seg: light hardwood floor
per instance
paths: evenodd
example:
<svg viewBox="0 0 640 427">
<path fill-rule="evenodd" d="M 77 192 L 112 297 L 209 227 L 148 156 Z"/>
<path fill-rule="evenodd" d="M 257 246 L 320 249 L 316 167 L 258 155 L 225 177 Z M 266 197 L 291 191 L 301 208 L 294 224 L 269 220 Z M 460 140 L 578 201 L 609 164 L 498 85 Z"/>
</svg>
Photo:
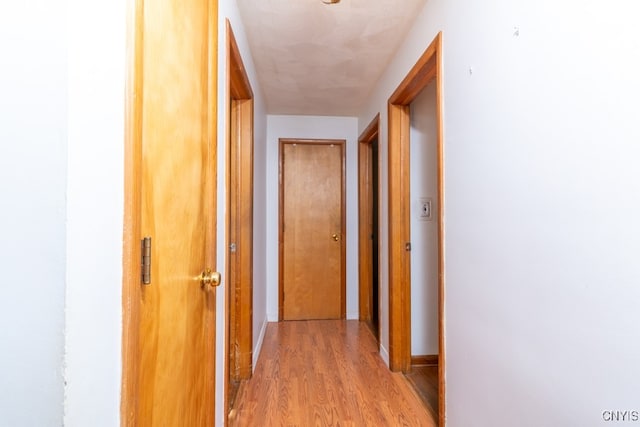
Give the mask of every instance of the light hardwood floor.
<svg viewBox="0 0 640 427">
<path fill-rule="evenodd" d="M 229 426 L 236 426 L 437 426 L 431 414 L 427 411 L 411 386 L 402 374 L 390 372 L 378 354 L 378 348 L 373 336 L 365 324 L 357 321 L 331 321 L 304 321 L 273 323 L 268 325 L 263 346 L 253 378 L 241 384 L 235 407 L 231 412 Z"/>
</svg>

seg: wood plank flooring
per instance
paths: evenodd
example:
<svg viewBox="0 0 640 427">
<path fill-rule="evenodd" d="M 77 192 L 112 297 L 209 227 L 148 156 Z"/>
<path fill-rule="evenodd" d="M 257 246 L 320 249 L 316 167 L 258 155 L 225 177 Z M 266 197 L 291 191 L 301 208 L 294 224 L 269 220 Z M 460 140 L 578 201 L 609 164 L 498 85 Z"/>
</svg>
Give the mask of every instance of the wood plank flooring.
<svg viewBox="0 0 640 427">
<path fill-rule="evenodd" d="M 423 426 L 427 427 L 436 426 L 436 422 L 406 379 L 402 374 L 390 372 L 379 356 L 376 342 L 365 324 L 357 321 L 323 320 L 273 323 L 268 325 L 263 347 L 252 379 L 242 383 L 235 405 L 229 416 L 229 426 Z"/>
<path fill-rule="evenodd" d="M 437 419 L 438 407 L 438 365 L 431 366 L 426 365 L 422 366 L 412 366 L 411 371 L 404 375 L 414 387 L 424 403 L 434 416 L 434 419 Z"/>
</svg>

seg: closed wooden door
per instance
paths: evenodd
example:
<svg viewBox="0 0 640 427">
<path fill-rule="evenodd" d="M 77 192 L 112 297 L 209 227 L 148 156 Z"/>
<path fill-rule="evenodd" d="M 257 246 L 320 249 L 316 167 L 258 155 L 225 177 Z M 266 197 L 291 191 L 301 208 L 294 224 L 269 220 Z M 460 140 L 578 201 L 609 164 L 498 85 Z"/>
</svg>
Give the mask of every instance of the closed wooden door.
<svg viewBox="0 0 640 427">
<path fill-rule="evenodd" d="M 345 294 L 344 256 L 345 252 L 344 231 L 344 141 L 313 141 L 281 140 L 281 219 L 280 226 L 281 235 L 280 316 L 282 320 L 327 319 L 344 318 Z"/>
<path fill-rule="evenodd" d="M 137 39 L 138 73 L 141 145 L 141 234 L 152 238 L 150 283 L 140 286 L 136 408 L 135 426 L 214 426 L 215 391 L 215 311 L 216 291 L 213 283 L 203 283 L 201 275 L 206 268 L 215 269 L 215 104 L 215 53 L 216 3 L 212 0 L 145 0 Z"/>
</svg>

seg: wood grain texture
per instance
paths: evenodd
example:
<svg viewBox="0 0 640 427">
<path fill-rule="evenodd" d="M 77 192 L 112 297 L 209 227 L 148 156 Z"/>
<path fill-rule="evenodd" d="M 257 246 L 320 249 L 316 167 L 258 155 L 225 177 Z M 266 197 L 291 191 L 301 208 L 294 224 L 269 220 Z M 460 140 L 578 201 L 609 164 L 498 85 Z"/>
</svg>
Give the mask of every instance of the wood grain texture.
<svg viewBox="0 0 640 427">
<path fill-rule="evenodd" d="M 368 322 L 372 321 L 373 293 L 373 262 L 372 255 L 373 249 L 372 245 L 373 225 L 373 190 L 373 168 L 379 165 L 373 165 L 372 142 L 378 138 L 379 132 L 379 113 L 376 116 L 359 137 L 358 152 L 358 221 L 359 273 L 359 319 Z"/>
<path fill-rule="evenodd" d="M 445 274 L 445 217 L 444 213 L 445 199 L 444 143 L 443 68 L 443 48 L 442 33 L 438 33 L 437 37 L 431 44 L 435 46 L 436 54 L 436 94 L 437 104 L 436 108 L 437 132 L 437 200 L 438 205 L 436 214 L 438 223 L 438 320 L 439 342 L 438 377 L 438 405 L 439 425 L 443 427 L 446 425 L 446 345 L 445 322 L 446 281 Z"/>
<path fill-rule="evenodd" d="M 400 105 L 388 104 L 389 128 L 388 166 L 389 182 L 389 342 L 390 370 L 406 372 L 410 369 L 411 329 L 411 317 L 410 313 L 411 305 L 411 282 L 410 253 L 405 245 L 410 244 L 410 192 L 409 183 L 410 179 L 409 158 L 410 111 L 409 105 Z"/>
<path fill-rule="evenodd" d="M 253 353 L 253 201 L 254 194 L 253 181 L 253 156 L 254 148 L 253 125 L 253 94 L 230 22 L 226 19 L 227 53 L 227 96 L 230 120 L 227 134 L 228 140 L 227 195 L 228 199 L 227 236 L 227 249 L 231 243 L 235 244 L 235 251 L 228 249 L 227 256 L 227 292 L 226 296 L 227 318 L 227 353 L 225 358 L 227 383 L 225 399 L 225 407 L 227 412 L 235 397 L 236 384 L 242 379 L 249 379 L 252 373 Z"/>
<path fill-rule="evenodd" d="M 389 103 L 397 105 L 409 105 L 426 86 L 435 78 L 438 73 L 437 62 L 437 56 L 441 45 L 438 44 L 441 37 L 439 33 L 435 40 L 431 43 L 399 85 L 389 99 Z"/>
<path fill-rule="evenodd" d="M 436 79 L 436 110 L 438 163 L 437 168 L 437 195 L 438 203 L 436 217 L 438 221 L 438 328 L 439 332 L 438 401 L 439 408 L 438 413 L 440 426 L 444 426 L 446 422 L 446 404 L 445 400 L 446 376 L 446 348 L 444 314 L 445 309 L 444 208 L 444 152 L 442 62 L 442 33 L 439 33 L 393 93 L 388 102 L 389 135 L 388 139 L 389 161 L 389 286 L 390 304 L 389 311 L 390 345 L 389 352 L 391 369 L 407 372 L 410 367 L 410 311 L 411 307 L 410 292 L 410 266 L 408 253 L 399 246 L 409 240 L 409 135 L 410 131 L 409 108 L 411 103 L 427 84 Z"/>
<path fill-rule="evenodd" d="M 246 100 L 253 99 L 253 93 L 249 79 L 247 75 L 245 67 L 229 20 L 226 18 L 227 44 L 228 42 L 227 48 L 228 52 L 230 69 L 228 74 L 229 78 L 229 86 L 231 99 L 239 100 L 244 99 Z"/>
<path fill-rule="evenodd" d="M 326 320 L 271 323 L 268 326 L 262 350 L 253 378 L 242 385 L 235 410 L 231 414 L 229 426 L 418 426 L 428 427 L 436 425 L 433 418 L 402 374 L 389 372 L 379 356 L 375 339 L 364 323 L 356 321 Z"/>
<path fill-rule="evenodd" d="M 227 168 L 227 204 L 228 208 L 226 221 L 227 227 L 226 257 L 227 265 L 225 305 L 227 309 L 226 326 L 226 339 L 227 351 L 225 355 L 226 378 L 227 384 L 225 391 L 225 408 L 228 413 L 228 405 L 231 405 L 235 398 L 233 393 L 237 391 L 237 386 L 240 380 L 239 375 L 239 358 L 240 314 L 241 308 L 240 302 L 241 296 L 240 276 L 241 266 L 237 251 L 230 250 L 230 244 L 238 245 L 239 193 L 239 164 L 238 123 L 240 119 L 237 103 L 231 98 L 227 101 L 230 108 L 230 124 L 227 149 L 229 154 Z"/>
<path fill-rule="evenodd" d="M 125 91 L 125 126 L 124 205 L 122 309 L 122 367 L 120 417 L 122 426 L 131 427 L 136 426 L 138 402 L 139 351 L 140 285 L 141 191 L 142 119 L 142 99 L 140 95 L 142 90 L 143 0 L 128 2 L 127 19 L 127 77 Z"/>
<path fill-rule="evenodd" d="M 439 357 L 436 353 L 436 355 L 411 355 L 411 363 L 412 369 L 418 366 L 437 366 Z"/>
<path fill-rule="evenodd" d="M 281 247 L 280 251 L 281 265 L 281 318 L 287 320 L 343 318 L 345 310 L 345 240 L 344 166 L 345 140 L 281 140 Z"/>
<path fill-rule="evenodd" d="M 361 321 L 370 322 L 372 318 L 372 284 L 373 280 L 372 273 L 373 266 L 372 253 L 372 228 L 373 224 L 372 187 L 372 154 L 371 145 L 364 143 L 360 143 L 358 147 L 358 190 L 359 230 L 358 234 L 359 260 L 359 318 Z"/>
<path fill-rule="evenodd" d="M 131 188 L 140 190 L 140 236 L 152 236 L 151 284 L 141 287 L 138 280 L 139 299 L 133 303 L 139 312 L 137 325 L 130 317 L 125 328 L 137 328 L 136 344 L 123 349 L 133 362 L 125 367 L 124 377 L 136 376 L 136 389 L 122 398 L 135 400 L 135 409 L 121 422 L 126 425 L 212 425 L 214 421 L 215 394 L 215 291 L 201 290 L 199 276 L 206 267 L 215 268 L 215 184 L 216 86 L 217 2 L 206 0 L 146 0 L 136 24 L 136 47 L 140 43 L 134 63 L 135 73 L 140 75 L 133 117 L 140 129 L 135 145 L 141 148 L 141 160 L 136 174 L 140 174 L 140 182 L 132 183 Z M 129 296 L 135 292 L 128 288 Z"/>
<path fill-rule="evenodd" d="M 437 365 L 420 365 L 416 366 L 412 366 L 410 372 L 406 373 L 405 376 L 409 382 L 414 388 L 429 411 L 433 414 L 434 418 L 437 418 L 438 410 L 438 369 Z"/>
<path fill-rule="evenodd" d="M 249 379 L 252 373 L 253 355 L 253 221 L 253 123 L 253 100 L 233 100 L 237 106 L 239 127 L 238 128 L 239 140 L 238 149 L 239 178 L 238 182 L 239 204 L 237 224 L 238 228 L 237 239 L 238 245 L 236 253 L 240 267 L 238 273 L 239 282 L 237 287 L 238 323 L 237 341 L 238 345 L 238 379 Z"/>
</svg>

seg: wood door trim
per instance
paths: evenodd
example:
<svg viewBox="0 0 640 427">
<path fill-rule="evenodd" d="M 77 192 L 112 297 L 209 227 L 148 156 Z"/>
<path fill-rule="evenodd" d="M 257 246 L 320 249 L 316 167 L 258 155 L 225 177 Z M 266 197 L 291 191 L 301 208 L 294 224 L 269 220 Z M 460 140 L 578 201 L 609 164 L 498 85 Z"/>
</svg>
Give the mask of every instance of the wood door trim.
<svg viewBox="0 0 640 427">
<path fill-rule="evenodd" d="M 254 145 L 253 124 L 254 105 L 252 88 L 229 20 L 226 18 L 227 58 L 227 92 L 226 96 L 230 119 L 227 124 L 227 202 L 229 206 L 226 222 L 228 232 L 226 244 L 227 271 L 234 273 L 233 288 L 227 286 L 225 297 L 226 315 L 225 339 L 227 344 L 227 350 L 224 355 L 227 387 L 225 387 L 224 400 L 225 414 L 229 413 L 228 381 L 233 374 L 235 380 L 250 379 L 252 374 L 253 352 L 253 197 L 254 193 L 253 182 Z M 229 254 L 230 238 L 235 239 L 236 249 L 234 260 Z M 237 352 L 232 370 L 229 352 L 230 348 L 237 348 Z M 231 197 L 232 186 L 237 192 L 237 200 Z M 234 162 L 235 176 L 231 176 L 231 162 Z M 231 158 L 231 151 L 237 151 L 234 159 Z M 234 122 L 234 128 L 230 127 L 230 122 Z M 230 149 L 233 143 L 236 150 Z M 232 337 L 237 342 L 231 343 Z"/>
<path fill-rule="evenodd" d="M 206 136 L 209 140 L 209 151 L 206 156 L 207 164 L 205 172 L 211 175 L 206 178 L 206 189 L 204 202 L 208 207 L 209 217 L 206 222 L 205 257 L 208 266 L 215 269 L 217 265 L 217 195 L 218 172 L 217 164 L 218 156 L 217 150 L 218 108 L 218 1 L 208 0 L 208 18 L 207 71 L 206 75 L 207 89 L 207 101 L 206 106 L 207 116 L 205 121 L 207 132 Z M 218 292 L 214 290 L 213 306 L 206 314 L 207 319 L 206 323 L 207 328 L 214 327 L 214 332 L 208 335 L 214 338 L 206 347 L 206 352 L 214 358 L 206 366 L 206 371 L 202 373 L 207 377 L 208 385 L 207 393 L 211 393 L 211 401 L 214 405 L 212 412 L 212 420 L 215 424 L 216 378 L 216 343 L 215 339 L 217 331 L 215 306 Z M 207 401 L 203 395 L 203 402 Z"/>
<path fill-rule="evenodd" d="M 140 266 L 142 159 L 142 115 L 144 16 L 144 0 L 132 0 L 127 2 L 126 45 L 125 118 L 124 149 L 124 204 L 123 229 L 122 333 L 122 363 L 120 417 L 120 426 L 133 427 L 138 426 L 139 362 L 140 357 L 139 336 L 141 283 Z M 218 1 L 208 1 L 209 12 L 207 58 L 208 56 L 207 91 L 208 112 L 206 119 L 207 131 L 213 147 L 216 148 L 217 126 L 217 89 Z M 206 257 L 211 266 L 215 265 L 215 257 L 216 219 L 215 214 L 208 222 L 206 233 L 207 245 Z M 207 181 L 213 185 L 217 181 L 216 154 L 215 148 L 208 156 L 209 167 L 207 171 L 212 176 Z M 215 397 L 215 368 L 209 378 L 210 393 Z M 210 207 L 215 206 L 216 201 L 214 197 L 210 197 L 205 203 L 209 203 Z M 210 345 L 215 347 L 214 341 Z"/>
<path fill-rule="evenodd" d="M 378 113 L 372 120 L 361 134 L 358 140 L 360 144 L 361 143 L 367 144 L 371 144 L 374 139 L 378 137 L 379 133 L 380 121 L 380 113 Z"/>
<path fill-rule="evenodd" d="M 139 360 L 139 330 L 138 325 L 140 321 L 140 258 L 141 214 L 141 188 L 142 178 L 141 174 L 142 154 L 142 96 L 135 96 L 141 93 L 143 85 L 142 60 L 143 56 L 142 46 L 143 36 L 143 0 L 128 1 L 127 16 L 127 32 L 126 51 L 127 73 L 125 85 L 125 124 L 124 147 L 124 197 L 123 242 L 122 324 L 122 365 L 120 419 L 121 426 L 134 427 L 137 423 Z"/>
<path fill-rule="evenodd" d="M 359 320 L 371 323 L 372 295 L 372 283 L 371 270 L 373 262 L 371 252 L 371 241 L 368 224 L 364 221 L 369 221 L 373 214 L 371 205 L 372 185 L 370 178 L 370 171 L 373 166 L 371 155 L 371 144 L 379 135 L 379 128 L 380 114 L 378 113 L 359 137 L 358 152 L 358 214 L 359 240 L 358 244 L 359 250 Z"/>
<path fill-rule="evenodd" d="M 436 353 L 436 355 L 415 355 L 411 357 L 411 366 L 437 366 L 439 357 Z"/>
<path fill-rule="evenodd" d="M 240 100 L 241 99 L 253 99 L 253 93 L 247 73 L 229 20 L 225 18 L 227 35 L 227 50 L 230 61 L 229 78 L 229 85 L 232 99 Z"/>
<path fill-rule="evenodd" d="M 444 427 L 446 422 L 445 330 L 444 317 L 445 304 L 444 215 L 444 158 L 442 52 L 442 34 L 440 31 L 388 100 L 389 195 L 389 349 L 390 369 L 407 372 L 411 364 L 410 329 L 410 263 L 404 244 L 410 241 L 409 192 L 409 140 L 410 126 L 409 105 L 426 85 L 436 79 L 437 164 L 437 199 L 436 214 L 438 221 L 438 325 L 439 340 L 438 391 L 439 406 L 438 411 L 439 425 Z"/>
<path fill-rule="evenodd" d="M 346 140 L 279 138 L 279 208 L 278 219 L 279 223 L 278 240 L 279 251 L 278 272 L 278 311 L 279 321 L 283 321 L 283 301 L 284 287 L 283 248 L 284 239 L 283 226 L 284 192 L 283 168 L 284 152 L 283 148 L 285 144 L 304 144 L 327 145 L 332 144 L 341 146 L 341 171 L 342 175 L 341 179 L 342 183 L 341 188 L 341 239 L 342 243 L 341 248 L 341 319 L 346 318 L 346 239 L 347 232 L 346 224 Z"/>
</svg>

